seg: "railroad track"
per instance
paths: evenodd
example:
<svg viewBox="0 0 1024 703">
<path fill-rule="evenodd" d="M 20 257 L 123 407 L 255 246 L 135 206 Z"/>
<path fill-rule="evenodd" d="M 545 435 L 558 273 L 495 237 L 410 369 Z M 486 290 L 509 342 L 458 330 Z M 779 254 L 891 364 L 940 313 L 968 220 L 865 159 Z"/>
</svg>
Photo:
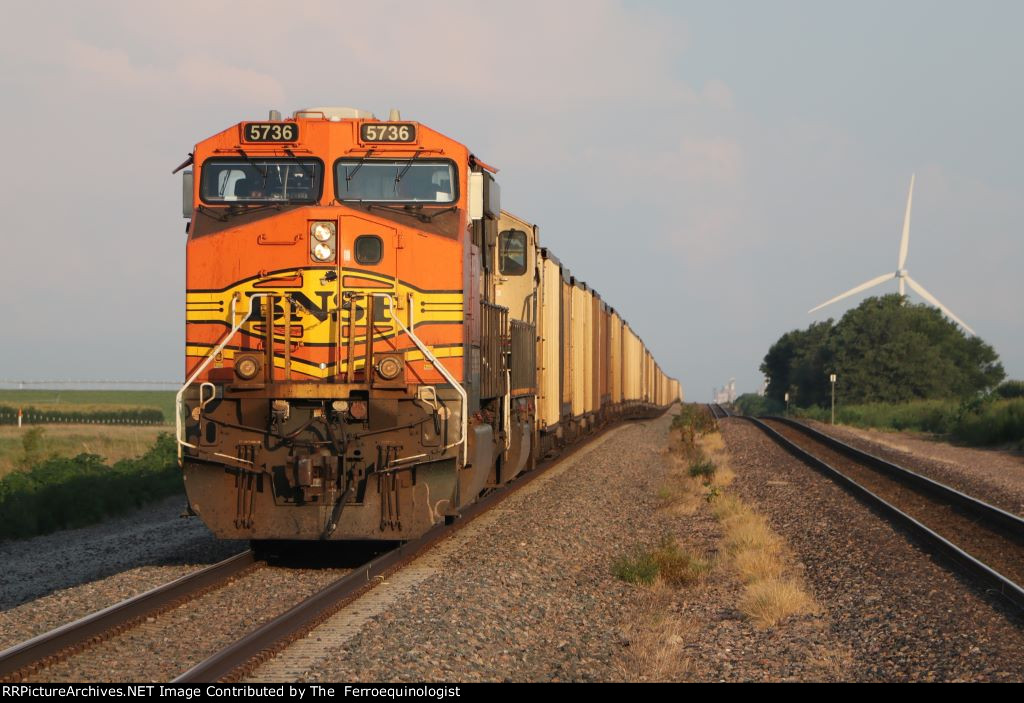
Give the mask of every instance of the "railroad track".
<svg viewBox="0 0 1024 703">
<path fill-rule="evenodd" d="M 220 562 L 133 597 L 0 652 L 0 681 L 18 681 L 38 670 L 74 655 L 89 647 L 127 630 L 147 618 L 198 597 L 209 591 L 222 586 L 260 564 L 252 550 L 248 550 Z"/>
<path fill-rule="evenodd" d="M 725 406 L 718 404 L 710 404 L 708 406 L 712 413 L 715 419 L 719 419 L 732 416 L 731 414 Z"/>
<path fill-rule="evenodd" d="M 420 538 L 400 545 L 355 568 L 281 614 L 260 625 L 241 639 L 214 654 L 173 680 L 177 683 L 224 681 L 238 680 L 298 638 L 381 582 L 389 574 L 401 568 L 434 545 L 508 497 L 613 428 L 609 427 L 597 433 L 588 441 L 579 443 L 472 505 L 454 523 L 439 525 Z M 19 681 L 131 629 L 143 621 L 191 601 L 244 575 L 250 570 L 266 565 L 252 549 L 220 562 L 0 652 L 0 682 Z"/>
<path fill-rule="evenodd" d="M 788 451 L 821 471 L 935 547 L 961 567 L 971 572 L 1020 607 L 1024 606 L 1024 519 L 988 504 L 912 471 L 864 452 L 794 420 L 783 418 L 748 418 Z"/>
<path fill-rule="evenodd" d="M 242 639 L 205 660 L 175 679 L 173 683 L 194 683 L 216 681 L 236 681 L 244 677 L 296 640 L 385 580 L 388 575 L 400 569 L 441 541 L 461 529 L 552 468 L 587 446 L 610 430 L 629 421 L 623 421 L 602 429 L 586 441 L 576 443 L 557 456 L 544 462 L 464 509 L 458 519 L 450 524 L 437 525 L 420 538 L 405 543 L 343 577 L 278 617 L 266 623 Z"/>
</svg>

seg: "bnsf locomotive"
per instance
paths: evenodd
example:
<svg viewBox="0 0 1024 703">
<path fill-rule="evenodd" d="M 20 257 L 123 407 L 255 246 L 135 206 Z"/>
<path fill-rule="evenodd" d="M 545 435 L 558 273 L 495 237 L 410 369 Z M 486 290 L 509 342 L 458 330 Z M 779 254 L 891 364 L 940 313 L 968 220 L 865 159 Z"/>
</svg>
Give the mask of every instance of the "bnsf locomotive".
<svg viewBox="0 0 1024 703">
<path fill-rule="evenodd" d="M 186 381 L 178 395 L 177 438 L 189 505 L 217 536 L 230 539 L 403 540 L 416 537 L 492 488 L 508 482 L 546 454 L 614 419 L 655 415 L 680 397 L 679 383 L 665 375 L 628 323 L 538 241 L 537 227 L 501 210 L 495 171 L 458 142 L 422 124 L 403 120 L 394 111 L 387 122 L 355 109 L 326 107 L 301 110 L 285 120 L 274 111 L 266 122 L 241 122 L 199 143 L 184 165 L 184 214 L 187 219 Z"/>
</svg>

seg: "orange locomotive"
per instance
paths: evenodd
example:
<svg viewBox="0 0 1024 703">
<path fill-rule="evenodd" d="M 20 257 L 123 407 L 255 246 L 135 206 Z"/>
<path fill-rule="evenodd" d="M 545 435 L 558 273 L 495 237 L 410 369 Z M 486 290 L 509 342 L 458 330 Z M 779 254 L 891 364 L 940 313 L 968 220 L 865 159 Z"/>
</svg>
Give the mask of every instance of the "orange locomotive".
<svg viewBox="0 0 1024 703">
<path fill-rule="evenodd" d="M 539 244 L 535 227 L 501 210 L 495 172 L 461 144 L 421 124 L 392 117 L 388 122 L 351 108 L 311 108 L 283 120 L 276 112 L 265 122 L 242 122 L 198 144 L 184 165 L 184 215 L 189 218 L 186 287 L 186 381 L 178 395 L 177 436 L 189 505 L 219 537 L 236 539 L 410 540 L 533 465 L 538 457 L 613 419 L 657 413 L 680 397 L 678 383 L 664 375 L 638 337 L 618 315 Z"/>
</svg>

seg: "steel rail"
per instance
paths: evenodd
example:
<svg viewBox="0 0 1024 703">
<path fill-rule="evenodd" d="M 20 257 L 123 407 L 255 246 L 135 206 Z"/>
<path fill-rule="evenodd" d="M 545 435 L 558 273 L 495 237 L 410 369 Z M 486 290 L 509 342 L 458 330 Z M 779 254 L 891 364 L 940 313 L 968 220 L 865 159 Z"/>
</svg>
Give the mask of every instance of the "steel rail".
<svg viewBox="0 0 1024 703">
<path fill-rule="evenodd" d="M 73 622 L 64 625 L 0 652 L 0 680 L 6 680 L 22 671 L 31 669 L 38 663 L 62 658 L 74 652 L 75 648 L 117 632 L 121 628 L 132 624 L 143 617 L 208 588 L 228 580 L 256 563 L 256 557 L 251 549 L 227 559 L 125 600 Z"/>
<path fill-rule="evenodd" d="M 867 464 L 904 483 L 910 484 L 939 498 L 950 502 L 974 514 L 978 517 L 999 525 L 1024 543 L 1024 518 L 994 506 L 974 497 L 901 466 L 854 447 L 796 420 L 779 417 L 769 417 L 768 419 L 779 421 L 790 426 L 859 462 Z"/>
<path fill-rule="evenodd" d="M 791 454 L 822 471 L 825 475 L 851 490 L 855 495 L 871 505 L 879 508 L 891 518 L 936 547 L 954 561 L 994 587 L 996 591 L 1019 607 L 1024 609 L 1024 588 L 872 491 L 785 437 L 760 419 L 746 417 Z M 1024 519 L 988 504 L 912 471 L 846 444 L 828 435 L 788 418 L 766 417 L 790 426 L 858 462 L 880 471 L 896 482 L 947 501 L 969 512 L 978 519 L 994 525 L 1017 541 L 1024 544 Z"/>
<path fill-rule="evenodd" d="M 589 445 L 609 431 L 629 421 L 625 419 L 601 429 L 587 441 L 569 447 L 560 455 L 523 474 L 462 510 L 457 520 L 450 524 L 439 524 L 417 539 L 407 542 L 339 579 L 276 618 L 265 623 L 244 637 L 175 678 L 172 683 L 204 683 L 235 679 L 317 625 L 383 581 L 384 576 L 402 567 L 437 543 L 470 524 L 473 519 L 493 508 L 519 490 Z M 670 405 L 655 417 L 667 412 Z"/>
</svg>

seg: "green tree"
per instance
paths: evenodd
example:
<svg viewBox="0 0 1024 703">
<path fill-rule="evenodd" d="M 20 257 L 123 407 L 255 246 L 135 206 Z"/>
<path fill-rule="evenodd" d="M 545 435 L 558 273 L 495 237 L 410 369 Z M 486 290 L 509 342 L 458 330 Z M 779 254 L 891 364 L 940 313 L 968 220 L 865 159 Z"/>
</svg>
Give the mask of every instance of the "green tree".
<svg viewBox="0 0 1024 703">
<path fill-rule="evenodd" d="M 741 414 L 749 416 L 755 416 L 782 413 L 785 406 L 781 403 L 767 396 L 760 396 L 753 393 L 747 393 L 739 396 L 736 400 L 733 405 Z"/>
<path fill-rule="evenodd" d="M 759 369 L 770 379 L 766 389 L 766 396 L 780 403 L 784 402 L 785 393 L 790 392 L 792 400 L 802 405 L 818 404 L 829 394 L 827 375 L 831 371 L 832 359 L 832 348 L 829 342 L 833 331 L 833 323 L 830 319 L 824 322 L 813 323 L 805 330 L 794 330 L 783 335 L 769 350 Z"/>
<path fill-rule="evenodd" d="M 1006 376 L 993 348 L 978 337 L 968 337 L 938 310 L 928 305 L 907 303 L 905 298 L 894 294 L 869 298 L 845 314 L 837 324 L 830 320 L 786 333 L 770 348 L 761 366 L 761 371 L 770 377 L 767 396 L 781 401 L 785 392 L 795 393 L 795 402 L 803 406 L 828 404 L 831 392 L 828 375 L 837 373 L 837 393 L 846 403 L 886 402 L 895 403 L 924 398 L 967 398 L 995 388 Z"/>
</svg>

